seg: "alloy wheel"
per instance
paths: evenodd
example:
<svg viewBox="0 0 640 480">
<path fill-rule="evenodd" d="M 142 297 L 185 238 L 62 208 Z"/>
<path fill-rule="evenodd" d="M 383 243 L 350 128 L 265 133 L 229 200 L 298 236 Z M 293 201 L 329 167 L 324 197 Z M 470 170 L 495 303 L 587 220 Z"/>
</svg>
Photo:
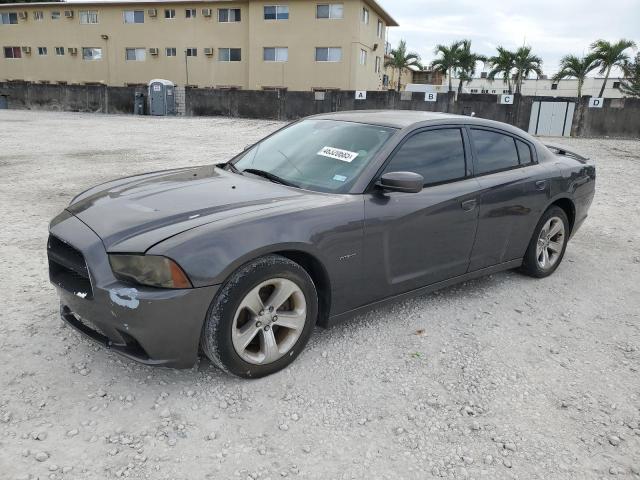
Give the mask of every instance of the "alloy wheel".
<svg viewBox="0 0 640 480">
<path fill-rule="evenodd" d="M 243 299 L 235 313 L 232 328 L 232 340 L 235 351 L 244 361 L 252 364 L 263 365 L 275 362 L 288 353 L 296 343 L 305 326 L 307 314 L 307 308 L 304 294 L 298 285 L 292 281 L 284 278 L 274 278 L 263 282 L 252 289 Z"/>
<path fill-rule="evenodd" d="M 536 247 L 536 257 L 538 265 L 541 269 L 546 270 L 550 269 L 557 263 L 561 256 L 565 241 L 565 229 L 564 222 L 558 217 L 551 217 L 544 225 L 540 232 Z"/>
</svg>

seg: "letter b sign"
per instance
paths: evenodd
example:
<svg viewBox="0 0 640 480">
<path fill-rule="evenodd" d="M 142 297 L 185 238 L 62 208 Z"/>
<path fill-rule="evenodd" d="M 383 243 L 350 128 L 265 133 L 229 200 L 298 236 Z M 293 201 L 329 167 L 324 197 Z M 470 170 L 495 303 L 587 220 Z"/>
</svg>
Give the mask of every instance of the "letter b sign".
<svg viewBox="0 0 640 480">
<path fill-rule="evenodd" d="M 437 98 L 437 93 L 433 92 L 426 92 L 425 95 L 425 101 L 428 102 L 436 102 Z"/>
</svg>

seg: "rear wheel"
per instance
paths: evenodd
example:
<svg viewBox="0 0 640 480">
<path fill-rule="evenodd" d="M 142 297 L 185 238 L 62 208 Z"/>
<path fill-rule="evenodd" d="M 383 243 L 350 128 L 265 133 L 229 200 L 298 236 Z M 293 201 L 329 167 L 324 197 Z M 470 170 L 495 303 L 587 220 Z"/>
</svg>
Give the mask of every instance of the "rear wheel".
<svg viewBox="0 0 640 480">
<path fill-rule="evenodd" d="M 281 256 L 269 255 L 252 261 L 234 272 L 218 293 L 211 306 L 203 330 L 201 342 L 203 351 L 216 366 L 234 375 L 256 378 L 268 375 L 285 367 L 294 360 L 306 344 L 313 330 L 318 311 L 316 290 L 312 280 L 301 266 Z"/>
<path fill-rule="evenodd" d="M 542 278 L 552 274 L 557 269 L 563 258 L 568 240 L 569 232 L 569 223 L 566 213 L 561 208 L 553 206 L 544 213 L 537 225 L 532 237 L 524 258 L 522 270 L 527 274 L 534 277 Z"/>
</svg>

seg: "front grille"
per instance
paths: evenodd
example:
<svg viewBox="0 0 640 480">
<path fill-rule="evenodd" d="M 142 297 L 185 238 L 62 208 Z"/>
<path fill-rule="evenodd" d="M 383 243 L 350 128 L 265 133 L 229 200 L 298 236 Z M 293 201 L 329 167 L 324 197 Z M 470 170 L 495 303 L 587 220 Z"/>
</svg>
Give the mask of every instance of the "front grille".
<svg viewBox="0 0 640 480">
<path fill-rule="evenodd" d="M 82 298 L 92 298 L 93 293 L 88 269 L 84 257 L 80 251 L 67 243 L 50 234 L 48 241 L 47 249 L 49 264 L 49 274 L 51 282 L 70 292 L 74 293 Z"/>
</svg>

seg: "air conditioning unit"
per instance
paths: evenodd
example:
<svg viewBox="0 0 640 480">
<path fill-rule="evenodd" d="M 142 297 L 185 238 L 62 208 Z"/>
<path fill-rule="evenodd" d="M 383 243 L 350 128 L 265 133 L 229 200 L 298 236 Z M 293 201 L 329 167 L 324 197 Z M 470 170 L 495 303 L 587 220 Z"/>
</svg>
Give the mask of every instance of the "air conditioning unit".
<svg viewBox="0 0 640 480">
<path fill-rule="evenodd" d="M 65 10 L 64 13 L 65 18 L 73 18 L 74 14 L 73 10 Z"/>
<path fill-rule="evenodd" d="M 148 9 L 148 16 L 151 17 L 157 17 L 157 9 Z"/>
<path fill-rule="evenodd" d="M 211 17 L 212 13 L 212 9 L 210 8 L 203 8 L 202 11 L 202 15 L 205 17 Z"/>
<path fill-rule="evenodd" d="M 29 46 L 23 46 L 22 48 L 22 52 L 26 54 L 31 54 L 31 47 Z"/>
<path fill-rule="evenodd" d="M 19 18 L 22 20 L 27 20 L 28 16 L 28 12 L 26 11 L 21 11 L 23 12 L 19 12 Z"/>
<path fill-rule="evenodd" d="M 204 54 L 208 56 L 212 56 L 214 53 L 214 49 L 210 47 L 206 47 L 205 49 L 204 47 Z"/>
<path fill-rule="evenodd" d="M 379 45 L 380 44 L 376 43 L 373 46 L 373 51 L 376 51 L 378 49 Z"/>
<path fill-rule="evenodd" d="M 150 56 L 151 55 L 157 56 L 159 52 L 159 49 L 154 47 L 150 48 L 149 49 Z"/>
<path fill-rule="evenodd" d="M 75 47 L 69 47 L 68 49 L 68 53 L 71 55 L 77 55 L 78 51 L 79 50 Z"/>
</svg>

